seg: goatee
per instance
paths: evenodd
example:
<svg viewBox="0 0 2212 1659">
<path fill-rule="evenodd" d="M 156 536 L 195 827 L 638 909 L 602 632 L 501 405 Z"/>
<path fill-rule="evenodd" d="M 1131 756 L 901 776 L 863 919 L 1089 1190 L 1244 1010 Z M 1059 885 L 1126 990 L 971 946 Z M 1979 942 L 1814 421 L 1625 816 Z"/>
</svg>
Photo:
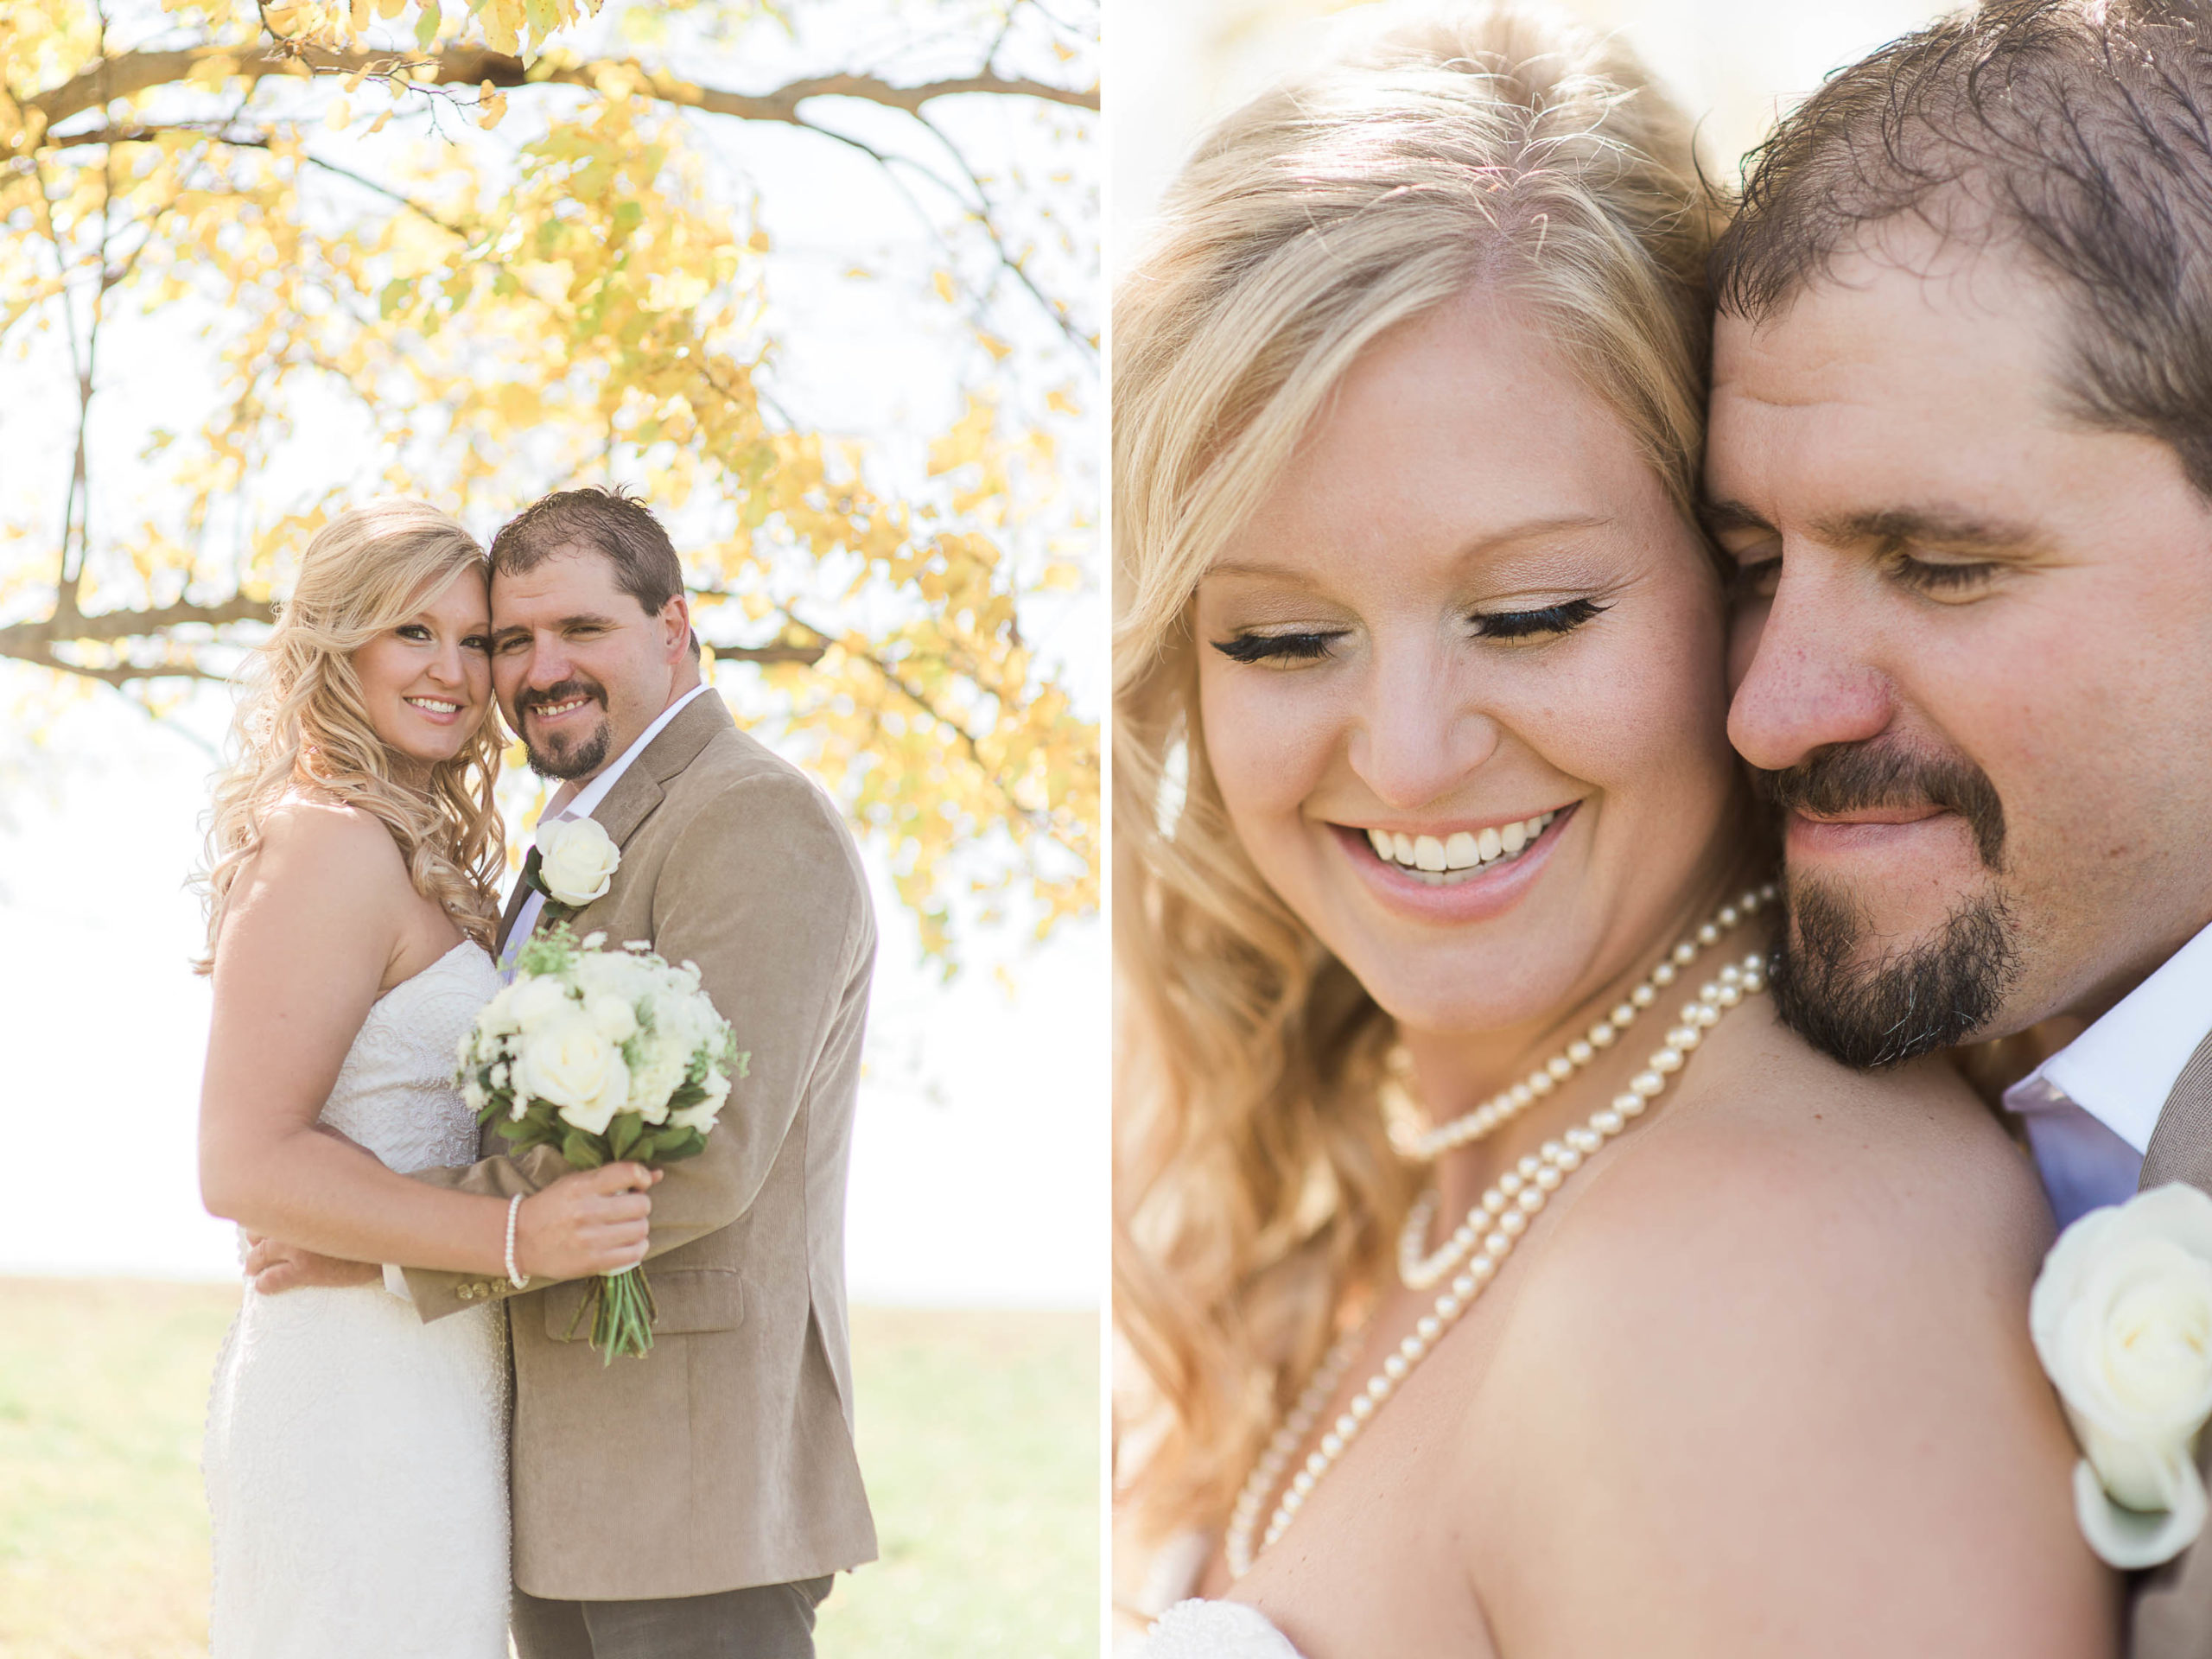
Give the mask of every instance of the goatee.
<svg viewBox="0 0 2212 1659">
<path fill-rule="evenodd" d="M 1799 879 L 1786 887 L 1786 917 L 1770 954 L 1769 988 L 1782 1020 L 1821 1052 L 1862 1071 L 1886 1067 L 1968 1039 L 1994 1020 L 2018 974 L 2018 954 L 2012 918 L 2000 895 L 1976 898 L 1955 909 L 1935 938 L 1907 951 L 1859 962 L 1868 931 L 1867 920 L 1853 899 L 1818 881 Z"/>
</svg>

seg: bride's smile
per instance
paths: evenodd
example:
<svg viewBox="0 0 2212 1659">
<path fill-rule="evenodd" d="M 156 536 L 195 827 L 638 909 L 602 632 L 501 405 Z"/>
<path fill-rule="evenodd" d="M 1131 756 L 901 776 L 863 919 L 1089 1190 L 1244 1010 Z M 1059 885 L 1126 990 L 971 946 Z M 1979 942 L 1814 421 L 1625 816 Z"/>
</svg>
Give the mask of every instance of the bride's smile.
<svg viewBox="0 0 2212 1659">
<path fill-rule="evenodd" d="M 1689 891 L 1698 904 L 1724 880 L 1723 824 L 1743 803 L 1724 733 L 1723 613 L 1716 563 L 1608 407 L 1580 386 L 1514 306 L 1480 294 L 1401 326 L 1371 346 L 1347 374 L 1292 465 L 1201 580 L 1195 610 L 1205 756 L 1236 833 L 1263 877 L 1406 1027 L 1460 1033 L 1521 1027 L 1590 999 L 1661 943 Z"/>
</svg>

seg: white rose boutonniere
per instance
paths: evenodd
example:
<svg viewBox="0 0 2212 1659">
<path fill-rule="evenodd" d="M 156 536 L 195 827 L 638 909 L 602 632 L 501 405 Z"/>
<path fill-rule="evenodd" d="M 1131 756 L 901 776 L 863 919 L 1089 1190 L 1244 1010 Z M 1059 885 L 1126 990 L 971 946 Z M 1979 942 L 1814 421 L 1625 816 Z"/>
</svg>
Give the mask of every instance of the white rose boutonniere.
<svg viewBox="0 0 2212 1659">
<path fill-rule="evenodd" d="M 603 896 L 620 863 L 620 853 L 603 828 L 594 819 L 588 817 L 540 822 L 534 839 L 540 856 L 539 879 L 549 896 L 566 906 L 579 907 Z"/>
<path fill-rule="evenodd" d="M 2085 1215 L 2063 1232 L 2047 1257 L 2031 1296 L 2031 1327 L 2038 1355 L 2060 1397 L 2085 1456 L 2074 1472 L 2077 1518 L 2086 1538 L 2100 1558 L 2123 1570 L 2155 1566 L 2181 1553 L 2202 1529 L 2208 1509 L 2205 1484 L 2195 1462 L 2198 1439 L 2212 1410 L 2212 1196 L 2176 1182 Z"/>
</svg>

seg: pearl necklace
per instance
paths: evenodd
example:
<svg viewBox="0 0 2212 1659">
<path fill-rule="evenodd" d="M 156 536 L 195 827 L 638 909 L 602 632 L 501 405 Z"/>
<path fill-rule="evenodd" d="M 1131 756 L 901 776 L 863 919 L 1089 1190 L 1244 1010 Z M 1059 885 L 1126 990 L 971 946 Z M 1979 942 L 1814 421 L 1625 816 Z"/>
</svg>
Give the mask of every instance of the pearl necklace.
<svg viewBox="0 0 2212 1659">
<path fill-rule="evenodd" d="M 1725 905 L 1690 938 L 1681 941 L 1610 1014 L 1542 1066 L 1464 1116 L 1425 1131 L 1413 1127 L 1403 1113 L 1394 1115 L 1387 1128 L 1395 1150 L 1409 1161 L 1432 1162 L 1444 1154 L 1485 1137 L 1592 1063 L 1599 1051 L 1610 1047 L 1705 949 L 1775 899 L 1777 888 L 1770 883 L 1745 893 L 1732 905 Z"/>
<path fill-rule="evenodd" d="M 1401 1239 L 1400 1271 L 1409 1288 L 1425 1288 L 1460 1262 L 1481 1239 L 1476 1254 L 1332 1425 L 1281 1496 L 1255 1548 L 1254 1540 L 1262 1507 L 1325 1408 L 1363 1339 L 1364 1326 L 1350 1331 L 1332 1347 L 1248 1476 L 1232 1510 L 1224 1545 L 1232 1579 L 1248 1573 L 1258 1552 L 1274 1544 L 1296 1516 L 1319 1480 L 1333 1466 L 1374 1414 L 1490 1284 L 1534 1215 L 1573 1170 L 1643 1113 L 1726 1010 L 1765 988 L 1765 958 L 1754 951 L 1702 987 L 1651 1062 L 1610 1105 L 1500 1177 L 1433 1256 L 1421 1252 L 1440 1198 L 1433 1188 L 1415 1204 Z M 1700 944 L 1713 944 L 1721 930 L 1719 916 L 1698 931 Z M 1751 913 L 1742 900 L 1720 912 Z M 1770 902 L 1771 887 L 1745 898 Z M 1646 984 L 1669 982 L 1656 971 Z"/>
</svg>

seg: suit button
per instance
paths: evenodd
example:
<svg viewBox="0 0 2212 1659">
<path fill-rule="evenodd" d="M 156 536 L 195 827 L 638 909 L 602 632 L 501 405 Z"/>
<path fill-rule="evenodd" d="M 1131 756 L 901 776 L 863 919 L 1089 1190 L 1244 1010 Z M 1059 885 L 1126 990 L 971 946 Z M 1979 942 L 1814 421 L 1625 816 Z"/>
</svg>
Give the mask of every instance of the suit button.
<svg viewBox="0 0 2212 1659">
<path fill-rule="evenodd" d="M 462 1283 L 456 1287 L 455 1294 L 460 1300 L 474 1300 L 476 1294 L 476 1288 L 473 1284 Z"/>
</svg>

